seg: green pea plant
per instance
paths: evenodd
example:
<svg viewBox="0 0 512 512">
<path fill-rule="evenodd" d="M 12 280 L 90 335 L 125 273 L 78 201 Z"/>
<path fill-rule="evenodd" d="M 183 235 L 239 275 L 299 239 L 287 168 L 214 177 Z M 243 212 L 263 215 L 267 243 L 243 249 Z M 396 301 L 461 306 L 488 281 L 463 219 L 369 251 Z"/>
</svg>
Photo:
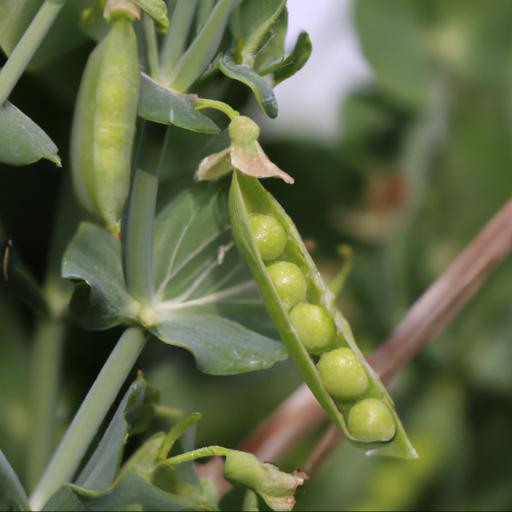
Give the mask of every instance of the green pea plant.
<svg viewBox="0 0 512 512">
<path fill-rule="evenodd" d="M 0 73 L 0 162 L 15 166 L 28 165 L 43 158 L 63 167 L 66 182 L 59 205 L 47 276 L 41 287 L 8 240 L 3 251 L 3 277 L 8 289 L 35 312 L 33 424 L 37 426 L 29 447 L 27 494 L 4 455 L 0 452 L 0 508 L 7 510 L 219 510 L 219 491 L 210 480 L 199 478 L 194 461 L 215 456 L 225 458 L 224 478 L 245 490 L 243 509 L 292 510 L 296 490 L 308 477 L 301 469 L 288 473 L 245 452 L 220 446 L 194 447 L 194 431 L 201 414 L 186 415 L 158 403 L 158 393 L 139 373 L 110 416 L 109 411 L 150 337 L 191 352 L 200 371 L 213 375 L 232 375 L 266 369 L 291 356 L 304 380 L 334 425 L 362 452 L 405 458 L 417 457 L 387 391 L 360 351 L 348 323 L 336 306 L 336 295 L 325 283 L 290 217 L 259 181 L 272 176 L 292 185 L 294 179 L 271 162 L 259 144 L 260 130 L 255 121 L 237 112 L 228 92 L 235 81 L 249 88 L 263 113 L 273 119 L 279 112 L 273 88 L 302 69 L 312 50 L 308 35 L 302 32 L 290 54 L 285 53 L 287 22 L 286 0 L 26 0 L 5 0 L 0 7 L 0 43 L 8 58 Z M 71 160 L 61 163 L 57 148 L 45 131 L 7 100 L 23 72 L 62 48 L 55 41 L 58 23 L 75 23 L 71 30 L 95 42 L 82 74 L 71 129 Z M 59 369 L 57 361 L 71 324 L 87 330 L 123 329 L 120 337 L 52 455 L 50 451 Z M 196 171 L 193 176 L 168 167 L 166 156 L 174 130 L 186 130 L 215 150 L 208 155 L 192 150 Z M 176 177 L 161 188 L 163 174 Z"/>
</svg>

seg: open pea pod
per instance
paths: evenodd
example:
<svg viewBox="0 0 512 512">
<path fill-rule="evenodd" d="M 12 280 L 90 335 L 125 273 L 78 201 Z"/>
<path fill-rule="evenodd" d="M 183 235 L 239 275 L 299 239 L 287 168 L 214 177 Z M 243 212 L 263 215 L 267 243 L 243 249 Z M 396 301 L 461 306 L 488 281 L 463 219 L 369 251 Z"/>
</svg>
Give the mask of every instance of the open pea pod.
<svg viewBox="0 0 512 512">
<path fill-rule="evenodd" d="M 299 367 L 307 384 L 332 421 L 341 429 L 349 440 L 369 453 L 405 458 L 417 458 L 416 454 L 395 411 L 393 402 L 382 382 L 365 360 L 355 341 L 348 322 L 336 308 L 334 295 L 324 283 L 293 222 L 276 200 L 264 188 L 258 180 L 234 171 L 229 200 L 229 208 L 233 234 L 236 243 L 257 282 L 261 295 L 290 355 Z M 351 351 L 359 361 L 355 360 L 366 382 L 364 389 L 356 396 L 342 400 L 333 398 L 327 389 L 325 375 L 321 374 L 315 363 L 320 353 L 312 350 L 308 352 L 289 311 L 290 307 L 283 299 L 268 266 L 276 262 L 288 262 L 301 271 L 305 279 L 304 299 L 308 301 L 307 306 L 323 311 L 331 317 L 328 321 L 332 323 L 333 337 L 325 354 L 344 348 L 346 353 Z M 281 248 L 270 257 L 261 252 L 261 247 L 254 235 L 253 215 L 272 216 L 284 229 L 285 240 Z M 388 436 L 382 441 L 368 441 L 369 436 L 365 436 L 365 425 L 361 425 L 361 419 L 372 421 L 382 413 L 386 416 Z"/>
</svg>

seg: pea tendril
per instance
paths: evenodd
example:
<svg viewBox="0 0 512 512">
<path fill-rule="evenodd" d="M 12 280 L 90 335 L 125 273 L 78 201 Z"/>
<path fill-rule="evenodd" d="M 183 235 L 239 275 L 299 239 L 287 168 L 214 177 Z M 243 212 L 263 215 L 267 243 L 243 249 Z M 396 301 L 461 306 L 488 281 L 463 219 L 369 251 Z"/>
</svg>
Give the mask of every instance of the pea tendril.
<svg viewBox="0 0 512 512">
<path fill-rule="evenodd" d="M 195 106 L 196 110 L 208 109 L 208 108 L 217 110 L 225 114 L 231 121 L 240 116 L 239 112 L 237 111 L 227 104 L 221 101 L 203 98 L 197 98 L 195 101 Z"/>
</svg>

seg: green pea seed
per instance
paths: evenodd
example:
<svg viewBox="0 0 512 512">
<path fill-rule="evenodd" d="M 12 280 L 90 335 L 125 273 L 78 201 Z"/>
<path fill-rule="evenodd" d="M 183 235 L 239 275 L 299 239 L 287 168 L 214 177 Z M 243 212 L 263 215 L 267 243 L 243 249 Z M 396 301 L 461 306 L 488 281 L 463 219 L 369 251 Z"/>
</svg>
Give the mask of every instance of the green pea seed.
<svg viewBox="0 0 512 512">
<path fill-rule="evenodd" d="M 304 301 L 307 293 L 307 284 L 304 276 L 298 266 L 293 263 L 281 261 L 270 265 L 267 269 L 269 275 L 276 289 L 278 294 L 286 309 L 289 309 L 299 302 Z"/>
<path fill-rule="evenodd" d="M 320 375 L 325 386 L 329 393 L 335 398 L 342 401 L 355 399 L 362 395 L 369 387 L 369 382 L 367 374 L 363 366 L 352 350 L 348 348 L 339 348 L 322 355 L 317 365 Z"/>
<path fill-rule="evenodd" d="M 273 216 L 261 214 L 251 214 L 250 219 L 251 230 L 254 236 L 257 248 L 263 260 L 267 261 L 275 259 L 281 255 L 284 250 L 286 243 L 286 232 L 282 226 Z"/>
<path fill-rule="evenodd" d="M 396 430 L 395 422 L 392 414 L 388 407 L 380 400 L 373 398 L 369 398 L 360 401 L 353 406 L 350 411 L 348 417 L 348 428 L 353 437 L 362 442 L 385 442 L 391 440 L 395 434 Z"/>
<path fill-rule="evenodd" d="M 290 320 L 297 333 L 300 340 L 310 354 L 319 354 L 327 350 L 334 340 L 336 333 L 336 327 L 332 319 L 327 310 L 323 307 L 308 303 L 300 303 L 293 308 L 290 314 Z"/>
</svg>

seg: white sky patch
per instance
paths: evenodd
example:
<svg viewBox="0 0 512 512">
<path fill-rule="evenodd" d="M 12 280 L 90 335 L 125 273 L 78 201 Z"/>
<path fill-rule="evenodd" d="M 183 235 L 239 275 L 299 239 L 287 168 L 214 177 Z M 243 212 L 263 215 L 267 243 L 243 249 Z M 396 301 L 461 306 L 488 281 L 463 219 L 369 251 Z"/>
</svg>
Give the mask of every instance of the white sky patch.
<svg viewBox="0 0 512 512">
<path fill-rule="evenodd" d="M 352 0 L 288 0 L 289 22 L 287 41 L 288 52 L 292 48 L 299 33 L 304 30 L 309 33 L 313 46 L 313 52 L 305 67 L 291 78 L 276 87 L 275 92 L 279 107 L 279 114 L 276 120 L 270 120 L 255 110 L 251 113 L 262 126 L 264 133 L 269 136 L 284 134 L 322 139 L 332 139 L 339 133 L 340 105 L 344 97 L 356 87 L 371 78 L 371 71 L 362 54 L 357 37 L 352 24 Z"/>
</svg>

